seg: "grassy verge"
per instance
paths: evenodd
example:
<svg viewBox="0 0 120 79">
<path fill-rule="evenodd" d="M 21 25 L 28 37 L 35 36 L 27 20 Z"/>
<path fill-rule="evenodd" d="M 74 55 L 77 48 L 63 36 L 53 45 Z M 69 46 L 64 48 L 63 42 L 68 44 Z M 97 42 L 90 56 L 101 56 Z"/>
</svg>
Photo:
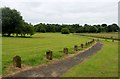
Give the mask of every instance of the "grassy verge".
<svg viewBox="0 0 120 79">
<path fill-rule="evenodd" d="M 117 40 L 116 42 L 111 42 L 111 40 L 109 41 L 103 41 L 101 42 L 105 45 L 103 47 L 99 52 L 92 56 L 87 59 L 83 62 L 78 65 L 76 65 L 76 66 L 72 68 L 62 76 L 67 77 L 117 77 L 118 75 L 118 44 Z"/>
</svg>

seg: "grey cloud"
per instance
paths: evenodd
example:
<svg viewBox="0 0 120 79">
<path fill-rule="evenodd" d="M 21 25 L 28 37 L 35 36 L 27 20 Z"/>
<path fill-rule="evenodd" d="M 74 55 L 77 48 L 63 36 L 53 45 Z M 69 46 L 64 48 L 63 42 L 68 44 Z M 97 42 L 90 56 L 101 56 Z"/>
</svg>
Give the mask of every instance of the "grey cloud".
<svg viewBox="0 0 120 79">
<path fill-rule="evenodd" d="M 8 1 L 3 1 L 4 4 L 2 5 L 10 6 L 8 7 L 14 8 L 21 12 L 22 15 L 24 19 L 28 22 L 30 22 L 34 24 L 41 22 L 50 23 L 78 23 L 83 24 L 87 23 L 91 24 L 104 23 L 110 23 L 108 24 L 115 22 L 117 23 L 117 1 L 119 0 L 92 0 L 88 2 L 88 0 L 38 0 L 31 0 L 30 2 L 24 1 L 19 2 L 12 0 L 15 2 L 13 2 L 9 0 Z"/>
</svg>

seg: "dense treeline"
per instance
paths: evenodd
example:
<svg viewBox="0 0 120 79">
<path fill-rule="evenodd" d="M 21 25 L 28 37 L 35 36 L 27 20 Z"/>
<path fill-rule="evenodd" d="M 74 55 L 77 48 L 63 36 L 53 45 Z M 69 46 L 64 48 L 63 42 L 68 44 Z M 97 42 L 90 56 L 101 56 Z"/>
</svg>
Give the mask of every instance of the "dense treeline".
<svg viewBox="0 0 120 79">
<path fill-rule="evenodd" d="M 14 9 L 10 9 L 9 7 L 3 7 L 5 8 L 0 8 L 1 11 L 2 9 L 2 34 L 4 35 L 11 36 L 11 34 L 16 34 L 16 36 L 21 35 L 21 36 L 25 36 L 26 34 L 29 35 L 27 34 L 32 35 L 34 34 L 34 28 L 32 24 L 29 24 L 23 20 L 22 16 L 21 16 L 19 11 L 18 13 L 18 11 Z"/>
<path fill-rule="evenodd" d="M 119 28 L 117 24 L 113 23 L 115 24 L 107 25 L 108 24 L 97 25 L 91 25 L 85 24 L 84 26 L 77 24 L 70 24 L 72 25 L 64 24 L 47 24 L 43 23 L 37 24 L 33 26 L 33 25 L 24 21 L 20 13 L 19 11 L 18 13 L 18 11 L 14 9 L 10 9 L 9 7 L 3 7 L 5 8 L 0 8 L 0 11 L 2 11 L 2 17 L 0 19 L 2 18 L 2 34 L 4 35 L 11 36 L 11 34 L 16 34 L 16 36 L 21 35 L 21 36 L 30 35 L 30 36 L 34 34 L 36 32 L 43 32 L 41 33 L 50 32 L 61 32 L 62 34 L 77 33 L 93 33 L 108 32 L 118 32 Z"/>
<path fill-rule="evenodd" d="M 65 24 L 59 25 L 61 24 L 49 24 L 41 23 L 34 26 L 35 27 L 35 31 L 38 32 L 45 32 L 43 33 L 48 32 L 61 32 L 62 28 L 67 28 L 70 32 L 71 33 L 93 33 L 108 32 L 118 32 L 119 28 L 120 27 L 116 24 L 115 23 L 110 25 L 105 24 L 99 25 L 90 25 L 86 24 L 83 26 L 78 24 L 74 24 L 70 25 Z"/>
</svg>

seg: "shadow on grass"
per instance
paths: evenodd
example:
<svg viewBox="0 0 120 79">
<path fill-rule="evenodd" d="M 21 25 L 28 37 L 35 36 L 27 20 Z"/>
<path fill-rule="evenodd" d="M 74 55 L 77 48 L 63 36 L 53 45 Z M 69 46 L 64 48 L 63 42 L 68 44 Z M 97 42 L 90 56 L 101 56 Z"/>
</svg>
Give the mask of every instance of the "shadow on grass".
<svg viewBox="0 0 120 79">
<path fill-rule="evenodd" d="M 19 38 L 34 38 L 31 36 L 14 36 L 2 35 L 2 37 L 8 37 Z"/>
</svg>

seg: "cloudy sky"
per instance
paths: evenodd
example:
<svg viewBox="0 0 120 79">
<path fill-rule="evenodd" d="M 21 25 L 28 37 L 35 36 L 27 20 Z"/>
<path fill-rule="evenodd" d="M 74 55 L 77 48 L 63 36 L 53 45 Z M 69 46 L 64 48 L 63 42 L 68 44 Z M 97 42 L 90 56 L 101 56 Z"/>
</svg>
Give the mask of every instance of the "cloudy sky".
<svg viewBox="0 0 120 79">
<path fill-rule="evenodd" d="M 118 19 L 118 1 L 120 0 L 18 0 L 20 1 L 14 0 L 0 0 L 0 7 L 5 7 L 3 6 L 9 7 L 13 9 L 14 8 L 21 12 L 22 17 L 23 15 L 24 20 L 28 22 L 33 24 L 42 23 L 51 23 L 68 24 L 73 24 L 78 23 L 82 25 L 85 24 L 92 24 L 90 25 L 97 24 L 107 23 L 108 24 L 117 23 Z"/>
</svg>

